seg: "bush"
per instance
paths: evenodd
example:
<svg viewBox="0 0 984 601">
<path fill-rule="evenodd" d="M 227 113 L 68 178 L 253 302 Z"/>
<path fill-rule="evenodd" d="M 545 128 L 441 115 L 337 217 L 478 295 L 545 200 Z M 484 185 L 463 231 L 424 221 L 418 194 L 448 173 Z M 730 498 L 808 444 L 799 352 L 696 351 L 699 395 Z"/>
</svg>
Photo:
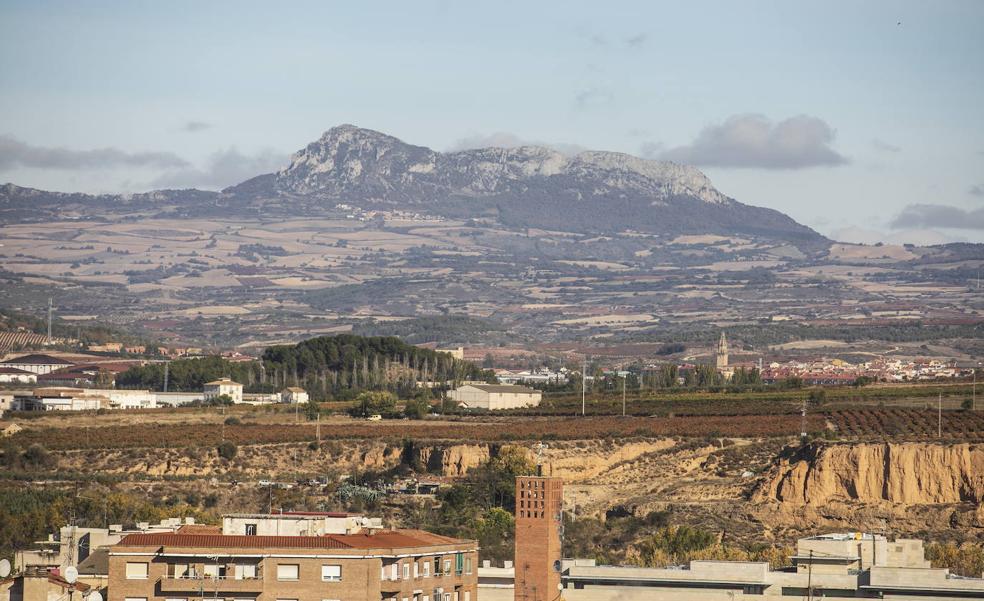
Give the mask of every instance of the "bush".
<svg viewBox="0 0 984 601">
<path fill-rule="evenodd" d="M 222 459 L 230 460 L 234 458 L 238 451 L 237 445 L 230 441 L 224 441 L 217 447 L 218 454 Z"/>
<path fill-rule="evenodd" d="M 972 398 L 967 398 L 962 401 L 961 406 L 962 410 L 972 410 L 974 407 L 974 402 Z"/>
<path fill-rule="evenodd" d="M 241 425 L 242 421 L 238 417 L 234 416 L 228 416 L 224 421 L 225 425 Z"/>
<path fill-rule="evenodd" d="M 431 406 L 429 402 L 423 399 L 415 399 L 407 400 L 403 413 L 408 419 L 423 419 L 430 412 Z"/>
<path fill-rule="evenodd" d="M 41 468 L 50 466 L 53 461 L 47 449 L 38 442 L 29 446 L 22 456 L 26 467 Z"/>
</svg>

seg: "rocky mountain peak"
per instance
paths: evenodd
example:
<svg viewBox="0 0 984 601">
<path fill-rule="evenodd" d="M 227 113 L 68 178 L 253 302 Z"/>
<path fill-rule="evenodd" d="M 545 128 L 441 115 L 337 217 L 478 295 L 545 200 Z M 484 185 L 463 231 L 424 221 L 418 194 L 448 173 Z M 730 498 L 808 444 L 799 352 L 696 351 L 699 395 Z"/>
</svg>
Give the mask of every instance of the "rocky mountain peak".
<svg viewBox="0 0 984 601">
<path fill-rule="evenodd" d="M 423 147 L 408 144 L 392 136 L 348 124 L 330 128 L 320 138 L 292 156 L 291 163 L 277 174 L 277 184 L 283 190 L 303 194 L 317 193 L 345 197 L 362 195 L 406 199 L 422 193 L 467 196 L 497 194 L 518 185 L 522 187 L 532 178 L 566 178 L 588 188 L 650 196 L 657 205 L 668 196 L 683 195 L 714 203 L 726 203 L 731 200 L 717 191 L 706 177 L 697 169 L 672 163 L 649 160 L 622 153 L 591 151 L 569 157 L 553 149 L 537 146 L 523 146 L 510 148 L 492 147 L 442 153 Z"/>
</svg>

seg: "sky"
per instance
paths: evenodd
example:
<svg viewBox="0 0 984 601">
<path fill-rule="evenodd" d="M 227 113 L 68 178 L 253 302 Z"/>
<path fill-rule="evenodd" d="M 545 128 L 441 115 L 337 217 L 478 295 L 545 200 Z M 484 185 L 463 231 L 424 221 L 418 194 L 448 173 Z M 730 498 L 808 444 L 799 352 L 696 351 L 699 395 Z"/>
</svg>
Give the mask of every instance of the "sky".
<svg viewBox="0 0 984 601">
<path fill-rule="evenodd" d="M 444 150 L 490 145 L 549 144 L 569 153 L 582 149 L 608 150 L 697 165 L 724 194 L 749 204 L 775 208 L 835 239 L 856 242 L 984 242 L 984 2 L 978 0 L 789 2 L 776 0 L 668 2 L 374 2 L 61 2 L 0 0 L 0 182 L 70 192 L 133 192 L 166 187 L 221 188 L 286 165 L 288 157 L 334 125 L 349 123 L 391 134 L 407 142 Z"/>
</svg>

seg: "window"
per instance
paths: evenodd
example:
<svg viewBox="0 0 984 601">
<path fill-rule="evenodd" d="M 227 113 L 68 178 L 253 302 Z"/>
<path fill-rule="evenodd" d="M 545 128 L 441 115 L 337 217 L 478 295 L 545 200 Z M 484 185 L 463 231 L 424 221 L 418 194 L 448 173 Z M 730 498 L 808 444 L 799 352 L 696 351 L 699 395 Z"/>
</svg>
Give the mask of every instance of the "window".
<svg viewBox="0 0 984 601">
<path fill-rule="evenodd" d="M 148 573 L 149 563 L 127 562 L 126 565 L 126 579 L 148 579 Z"/>
<path fill-rule="evenodd" d="M 322 581 L 335 582 L 341 581 L 341 565 L 322 565 L 322 573 L 321 577 Z"/>
<path fill-rule="evenodd" d="M 448 575 L 451 574 L 451 563 L 450 559 L 445 559 L 443 563 L 443 573 Z"/>
<path fill-rule="evenodd" d="M 472 574 L 472 558 L 470 557 L 466 557 L 465 559 L 464 557 L 465 574 Z"/>
<path fill-rule="evenodd" d="M 254 564 L 236 564 L 234 573 L 236 580 L 253 579 L 257 579 L 257 566 Z"/>
<path fill-rule="evenodd" d="M 410 577 L 410 563 L 406 561 L 403 565 L 403 579 L 409 579 Z M 404 601 L 408 601 L 405 598 Z"/>
<path fill-rule="evenodd" d="M 451 601 L 451 594 L 449 593 L 444 593 L 443 597 L 443 601 Z"/>
<path fill-rule="evenodd" d="M 419 565 L 415 560 L 413 563 L 413 578 L 418 578 L 419 576 Z"/>
<path fill-rule="evenodd" d="M 224 578 L 226 575 L 226 565 L 214 564 L 205 564 L 203 567 L 203 573 L 206 578 Z"/>
<path fill-rule="evenodd" d="M 299 564 L 279 564 L 277 567 L 277 579 L 281 581 L 294 581 L 299 580 Z M 291 601 L 289 600 L 277 600 L 280 601 Z"/>
<path fill-rule="evenodd" d="M 470 596 L 470 591 L 464 591 L 463 594 L 463 601 L 471 601 Z"/>
<path fill-rule="evenodd" d="M 252 536 L 257 535 L 257 524 L 245 524 L 245 535 Z"/>
<path fill-rule="evenodd" d="M 125 601 L 147 601 L 147 597 L 139 597 L 141 598 L 133 597 L 125 597 Z"/>
<path fill-rule="evenodd" d="M 189 564 L 170 564 L 168 572 L 170 577 L 176 579 L 183 579 L 189 577 Z"/>
<path fill-rule="evenodd" d="M 399 563 L 394 563 L 390 565 L 391 576 L 390 574 L 391 580 L 395 581 L 399 579 Z"/>
<path fill-rule="evenodd" d="M 427 579 L 430 575 L 430 562 L 426 560 L 424 560 L 423 565 L 423 577 Z M 426 595 L 425 597 L 425 601 L 426 601 Z"/>
<path fill-rule="evenodd" d="M 435 557 L 434 560 L 434 575 L 439 577 L 442 573 L 441 566 L 441 558 L 439 557 Z"/>
<path fill-rule="evenodd" d="M 463 560 L 464 558 L 462 553 L 457 553 L 455 556 L 455 571 L 457 575 L 461 575 L 463 571 Z"/>
</svg>

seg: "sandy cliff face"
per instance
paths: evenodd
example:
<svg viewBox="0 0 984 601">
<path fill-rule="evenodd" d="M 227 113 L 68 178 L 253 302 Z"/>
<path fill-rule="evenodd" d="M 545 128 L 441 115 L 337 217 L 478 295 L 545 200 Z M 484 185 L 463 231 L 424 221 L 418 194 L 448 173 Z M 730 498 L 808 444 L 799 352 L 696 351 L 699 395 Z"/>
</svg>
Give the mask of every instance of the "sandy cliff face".
<svg viewBox="0 0 984 601">
<path fill-rule="evenodd" d="M 967 443 L 949 445 L 925 443 L 871 443 L 851 445 L 813 445 L 779 461 L 756 494 L 756 501 L 774 500 L 793 506 L 818 506 L 834 501 L 859 501 L 863 503 L 892 503 L 910 505 L 984 502 L 984 445 Z"/>
</svg>

